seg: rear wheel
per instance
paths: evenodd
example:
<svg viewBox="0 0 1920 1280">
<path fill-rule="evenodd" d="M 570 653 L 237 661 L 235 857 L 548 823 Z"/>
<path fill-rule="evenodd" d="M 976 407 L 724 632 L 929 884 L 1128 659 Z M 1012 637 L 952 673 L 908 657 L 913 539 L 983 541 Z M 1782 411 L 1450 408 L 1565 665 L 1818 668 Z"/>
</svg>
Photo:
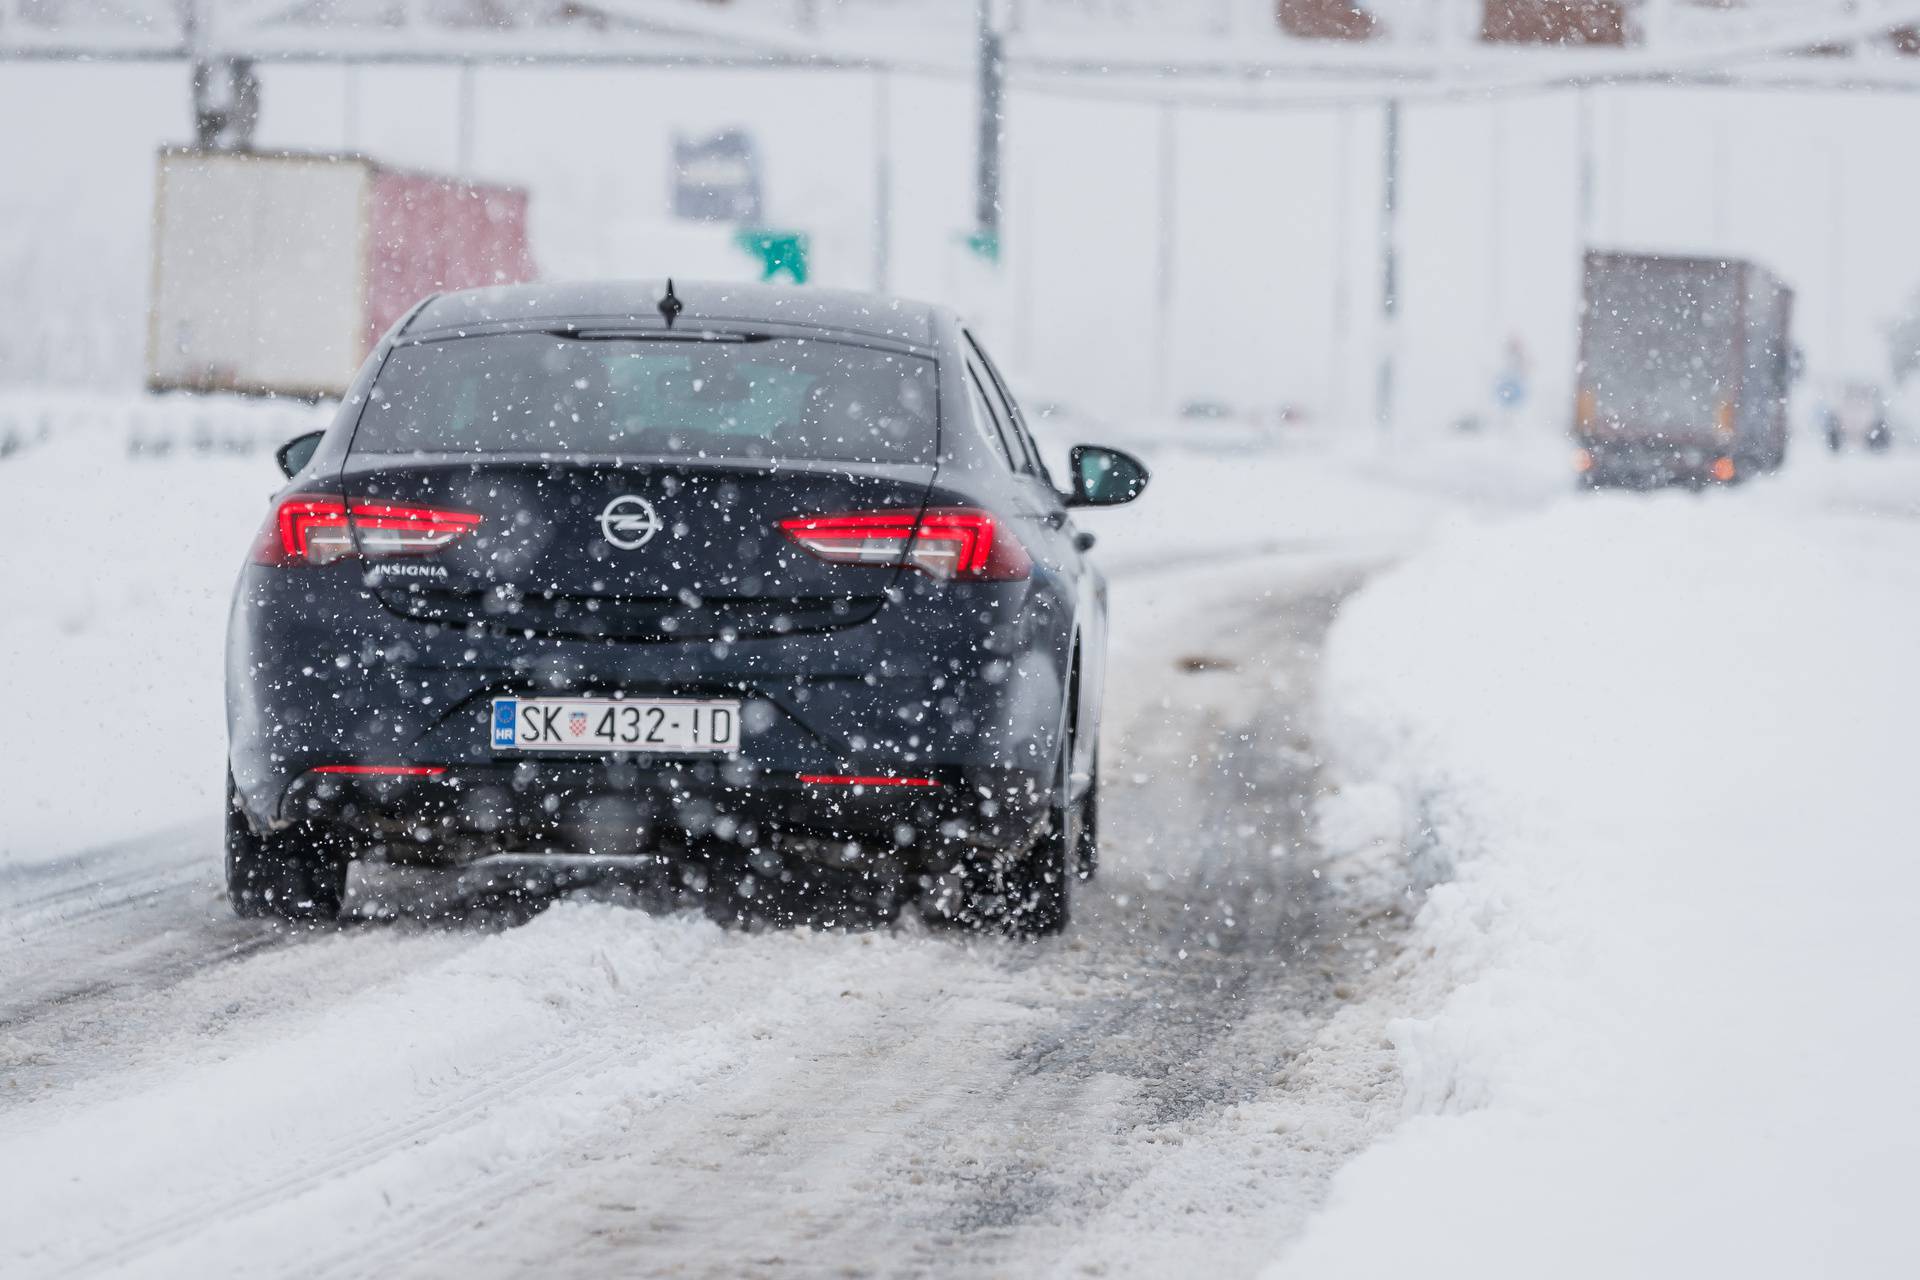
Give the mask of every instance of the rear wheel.
<svg viewBox="0 0 1920 1280">
<path fill-rule="evenodd" d="M 1020 935 L 1031 937 L 1058 934 L 1069 921 L 1071 883 L 1092 874 L 1085 843 L 1094 794 L 1091 790 L 1077 802 L 1072 798 L 1071 769 L 1074 742 L 1065 734 L 1046 825 L 1024 858 L 1012 862 L 1006 872 L 1009 927 Z"/>
<path fill-rule="evenodd" d="M 228 899 L 236 915 L 326 922 L 339 916 L 344 895 L 347 861 L 335 838 L 314 824 L 302 823 L 280 832 L 256 833 L 236 805 L 232 780 L 228 781 L 225 866 Z"/>
</svg>

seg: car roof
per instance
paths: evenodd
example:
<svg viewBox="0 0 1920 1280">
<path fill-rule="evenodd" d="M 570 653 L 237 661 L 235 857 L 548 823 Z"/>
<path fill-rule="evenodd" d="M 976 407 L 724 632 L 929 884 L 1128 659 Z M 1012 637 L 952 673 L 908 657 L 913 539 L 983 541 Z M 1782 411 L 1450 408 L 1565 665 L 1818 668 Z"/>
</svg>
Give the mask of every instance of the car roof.
<svg viewBox="0 0 1920 1280">
<path fill-rule="evenodd" d="M 887 295 L 844 290 L 675 279 L 672 290 L 683 306 L 676 325 L 690 327 L 706 322 L 728 325 L 754 324 L 834 330 L 923 347 L 934 346 L 936 307 Z M 667 291 L 666 279 L 650 280 L 523 284 L 462 290 L 436 296 L 417 312 L 404 332 L 411 338 L 434 332 L 532 324 L 614 322 L 652 328 L 663 324 L 658 304 Z"/>
</svg>

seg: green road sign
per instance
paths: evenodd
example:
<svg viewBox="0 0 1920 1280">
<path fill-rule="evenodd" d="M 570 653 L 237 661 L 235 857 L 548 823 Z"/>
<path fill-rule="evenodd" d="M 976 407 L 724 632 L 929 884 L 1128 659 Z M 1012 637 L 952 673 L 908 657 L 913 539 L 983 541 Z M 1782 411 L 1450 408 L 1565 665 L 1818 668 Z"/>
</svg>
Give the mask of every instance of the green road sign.
<svg viewBox="0 0 1920 1280">
<path fill-rule="evenodd" d="M 991 264 L 998 264 L 1001 256 L 1001 245 L 999 233 L 996 229 L 980 229 L 963 235 L 963 241 L 968 249 L 981 259 Z"/>
<path fill-rule="evenodd" d="M 736 234 L 735 241 L 738 246 L 761 261 L 763 281 L 772 281 L 784 274 L 795 284 L 805 284 L 808 278 L 810 237 L 803 232 L 757 229 L 743 229 Z"/>
</svg>

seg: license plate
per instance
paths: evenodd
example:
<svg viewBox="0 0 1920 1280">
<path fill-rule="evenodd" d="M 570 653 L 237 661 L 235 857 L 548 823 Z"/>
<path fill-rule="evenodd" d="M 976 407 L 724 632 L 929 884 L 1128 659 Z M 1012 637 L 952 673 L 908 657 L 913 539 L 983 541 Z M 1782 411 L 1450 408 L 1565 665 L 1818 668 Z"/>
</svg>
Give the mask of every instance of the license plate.
<svg viewBox="0 0 1920 1280">
<path fill-rule="evenodd" d="M 492 745 L 496 751 L 636 752 L 674 754 L 734 754 L 739 750 L 740 706 L 738 701 L 682 699 L 584 699 L 500 698 L 493 700 Z"/>
</svg>

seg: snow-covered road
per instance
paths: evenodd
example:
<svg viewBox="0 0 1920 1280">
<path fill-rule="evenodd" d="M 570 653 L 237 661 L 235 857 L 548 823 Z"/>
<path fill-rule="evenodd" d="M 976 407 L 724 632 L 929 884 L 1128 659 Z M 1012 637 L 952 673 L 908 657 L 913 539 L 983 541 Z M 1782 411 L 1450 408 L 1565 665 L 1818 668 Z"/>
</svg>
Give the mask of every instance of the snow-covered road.
<svg viewBox="0 0 1920 1280">
<path fill-rule="evenodd" d="M 719 927 L 698 906 L 627 888 L 527 909 L 477 903 L 457 921 L 421 917 L 394 876 L 356 882 L 357 922 L 315 931 L 233 920 L 218 879 L 219 625 L 233 566 L 273 478 L 259 450 L 130 447 L 150 430 L 189 440 L 207 406 L 128 404 L 67 424 L 0 469 L 0 546 L 31 547 L 59 527 L 80 574 L 23 554 L 0 559 L 0 668 L 11 672 L 0 813 L 0 1275 L 903 1274 L 1308 1275 L 1915 1274 L 1899 1218 L 1920 1143 L 1920 1112 L 1873 1072 L 1914 1058 L 1911 794 L 1920 458 L 1802 458 L 1782 477 L 1713 494 L 1567 495 L 1560 468 L 1491 438 L 1403 452 L 1300 438 L 1154 453 L 1155 483 L 1135 509 L 1090 516 L 1115 587 L 1102 816 L 1104 866 L 1065 937 L 1029 946 L 905 924 L 875 931 Z"/>
<path fill-rule="evenodd" d="M 13 1275 L 613 1274 L 1023 1273 L 1089 1267 L 1109 1275 L 1255 1272 L 1300 1225 L 1335 1170 L 1398 1116 L 1399 1088 L 1382 1030 L 1390 1002 L 1368 997 L 1399 928 L 1392 904 L 1321 870 L 1303 824 L 1318 782 L 1303 713 L 1332 604 L 1362 577 L 1359 561 L 1293 556 L 1179 571 L 1178 607 L 1161 609 L 1172 571 L 1123 576 L 1115 591 L 1134 623 L 1117 638 L 1105 756 L 1105 864 L 1065 938 L 1035 947 L 906 927 L 876 934 L 721 930 L 697 913 L 567 901 L 526 922 L 366 923 L 313 933 L 231 920 L 217 891 L 215 831 L 202 824 L 0 874 L 0 1271 Z"/>
</svg>

